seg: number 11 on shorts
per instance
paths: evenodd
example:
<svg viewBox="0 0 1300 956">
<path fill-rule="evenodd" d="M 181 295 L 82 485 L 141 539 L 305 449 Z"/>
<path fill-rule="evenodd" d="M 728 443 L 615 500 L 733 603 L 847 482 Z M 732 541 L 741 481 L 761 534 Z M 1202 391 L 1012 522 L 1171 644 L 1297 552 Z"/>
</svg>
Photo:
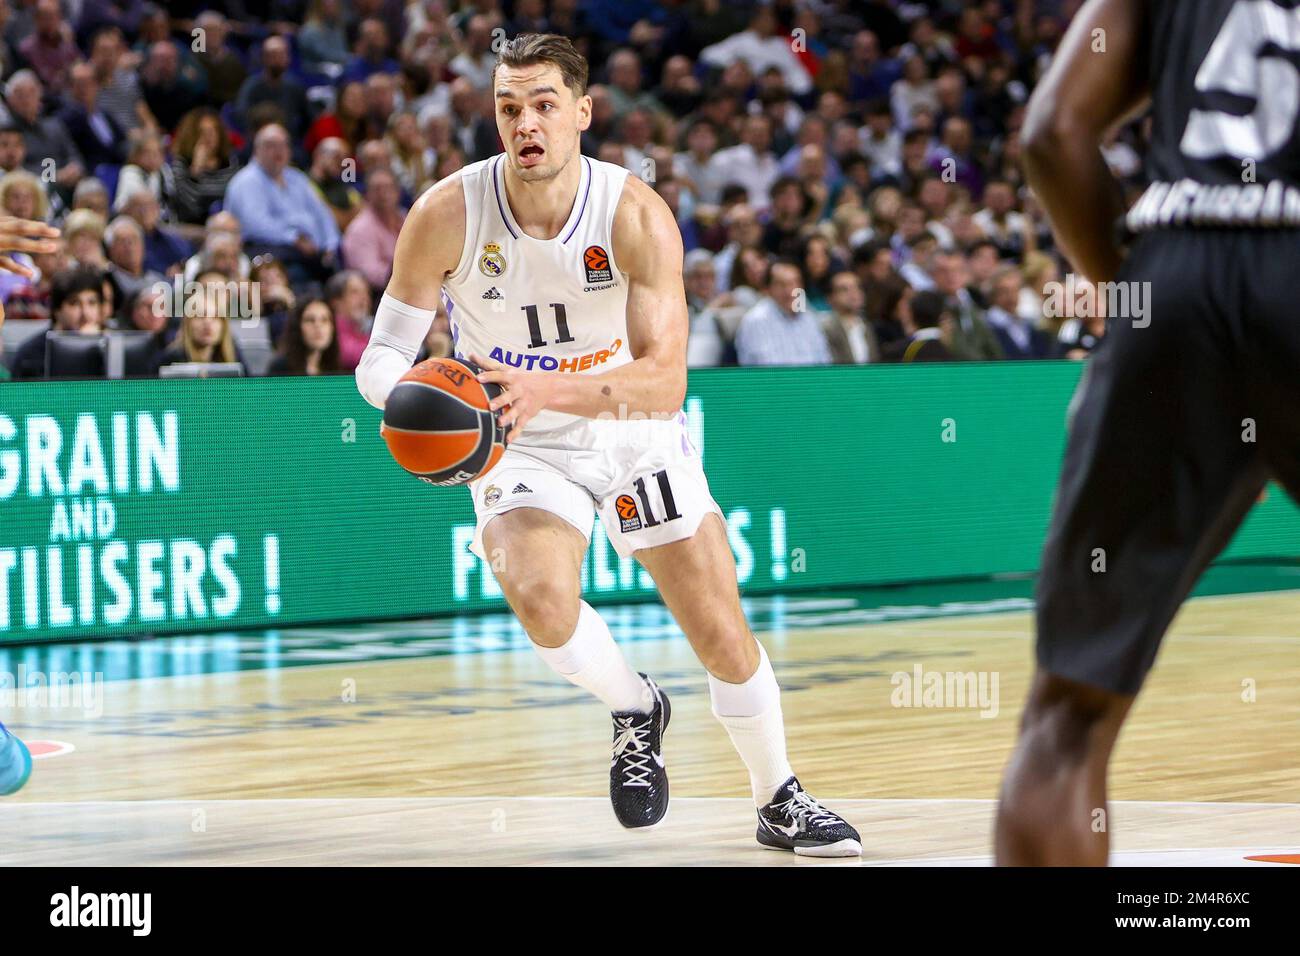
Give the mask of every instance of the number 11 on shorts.
<svg viewBox="0 0 1300 956">
<path fill-rule="evenodd" d="M 636 479 L 634 486 L 641 507 L 631 495 L 623 494 L 616 499 L 616 509 L 620 519 L 621 530 L 625 533 L 647 527 L 654 527 L 681 517 L 677 510 L 666 470 L 660 470 L 652 475 L 657 481 L 664 509 L 664 518 L 657 518 L 648 496 L 644 476 Z"/>
</svg>

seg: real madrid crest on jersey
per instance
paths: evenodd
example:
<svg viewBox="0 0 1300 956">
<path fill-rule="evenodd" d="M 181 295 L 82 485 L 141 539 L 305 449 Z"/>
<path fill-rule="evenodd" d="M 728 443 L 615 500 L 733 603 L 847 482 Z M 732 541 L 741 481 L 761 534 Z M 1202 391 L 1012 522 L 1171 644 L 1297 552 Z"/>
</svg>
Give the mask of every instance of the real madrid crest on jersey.
<svg viewBox="0 0 1300 956">
<path fill-rule="evenodd" d="M 479 260 L 479 268 L 482 273 L 493 278 L 501 276 L 505 271 L 507 263 L 497 243 L 489 242 L 484 244 L 482 254 Z"/>
</svg>

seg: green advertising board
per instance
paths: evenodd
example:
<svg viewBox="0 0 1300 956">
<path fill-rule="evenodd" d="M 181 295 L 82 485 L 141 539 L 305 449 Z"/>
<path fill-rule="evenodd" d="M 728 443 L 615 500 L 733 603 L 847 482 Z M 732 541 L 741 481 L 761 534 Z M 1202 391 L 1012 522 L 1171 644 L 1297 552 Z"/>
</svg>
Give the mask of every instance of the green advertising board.
<svg viewBox="0 0 1300 956">
<path fill-rule="evenodd" d="M 467 551 L 474 515 L 466 489 L 427 486 L 395 466 L 378 432 L 380 413 L 363 402 L 350 378 L 4 383 L 0 389 L 0 641 L 57 640 L 431 615 L 504 606 L 490 570 Z M 1081 366 L 1060 362 L 845 368 L 692 370 L 685 408 L 715 496 L 725 513 L 742 587 L 752 593 L 1031 572 L 1037 564 L 1063 445 L 1066 408 Z M 624 601 L 652 595 L 651 581 L 633 560 L 619 560 L 596 522 L 583 578 L 592 602 Z M 1228 552 L 1233 557 L 1293 556 L 1300 513 L 1276 493 L 1255 509 Z"/>
</svg>

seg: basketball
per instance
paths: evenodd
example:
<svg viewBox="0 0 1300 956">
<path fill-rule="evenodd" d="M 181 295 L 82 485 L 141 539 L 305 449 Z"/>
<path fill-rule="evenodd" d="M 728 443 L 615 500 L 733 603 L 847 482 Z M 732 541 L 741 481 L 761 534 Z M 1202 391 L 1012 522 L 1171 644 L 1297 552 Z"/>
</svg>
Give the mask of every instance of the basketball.
<svg viewBox="0 0 1300 956">
<path fill-rule="evenodd" d="M 482 370 L 471 362 L 454 358 L 432 358 L 415 366 L 399 380 L 386 401 L 381 432 L 394 459 L 407 471 L 426 482 L 442 486 L 459 485 L 473 480 L 495 466 L 505 448 L 505 430 L 498 426 L 496 414 L 489 410 L 489 402 L 501 392 L 499 385 L 480 383 L 475 376 Z"/>
</svg>

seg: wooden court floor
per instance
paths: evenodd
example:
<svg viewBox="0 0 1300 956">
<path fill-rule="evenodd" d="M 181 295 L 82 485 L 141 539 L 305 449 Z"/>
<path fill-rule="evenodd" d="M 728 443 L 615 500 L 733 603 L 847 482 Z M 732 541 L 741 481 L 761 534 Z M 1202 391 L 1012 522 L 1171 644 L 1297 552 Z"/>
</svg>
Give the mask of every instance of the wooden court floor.
<svg viewBox="0 0 1300 956">
<path fill-rule="evenodd" d="M 683 637 L 669 634 L 628 641 L 624 650 L 634 667 L 651 673 L 673 698 L 673 722 L 664 742 L 674 801 L 666 821 L 651 831 L 625 832 L 615 823 L 606 798 L 610 725 L 602 706 L 553 676 L 527 647 L 107 681 L 94 708 L 24 706 L 0 710 L 0 718 L 43 750 L 28 788 L 0 802 L 0 865 L 117 864 L 617 864 L 842 865 L 759 850 L 744 769 L 709 709 L 706 680 Z M 995 796 L 1030 675 L 1031 617 L 1023 612 L 773 629 L 760 634 L 781 682 L 791 760 L 804 785 L 860 828 L 867 864 L 987 863 Z M 1300 591 L 1196 599 L 1186 606 L 1120 741 L 1112 774 L 1114 862 L 1251 864 L 1250 857 L 1300 858 L 1300 765 L 1295 758 L 1300 702 Z M 968 697 L 907 692 L 919 674 L 923 688 L 933 675 L 971 675 Z"/>
</svg>

